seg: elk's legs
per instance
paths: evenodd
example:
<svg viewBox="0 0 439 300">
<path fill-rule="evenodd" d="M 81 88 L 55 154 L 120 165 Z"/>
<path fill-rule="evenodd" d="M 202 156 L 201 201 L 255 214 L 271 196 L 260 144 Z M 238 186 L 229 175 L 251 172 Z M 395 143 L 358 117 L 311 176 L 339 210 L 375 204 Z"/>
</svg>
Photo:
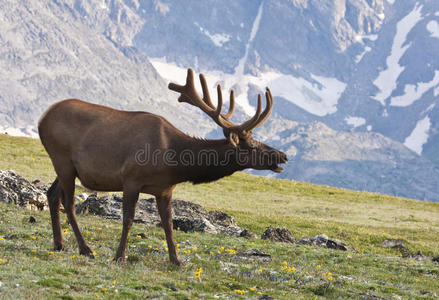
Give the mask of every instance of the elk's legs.
<svg viewBox="0 0 439 300">
<path fill-rule="evenodd" d="M 58 177 L 52 184 L 47 193 L 47 197 L 49 205 L 53 232 L 54 246 L 54 250 L 59 251 L 64 249 L 63 241 L 61 231 L 60 218 L 59 214 L 62 194 L 61 187 L 60 189 Z"/>
<path fill-rule="evenodd" d="M 139 195 L 139 190 L 135 189 L 124 188 L 123 197 L 123 227 L 122 234 L 119 246 L 115 257 L 115 261 L 120 262 L 124 262 L 126 258 L 126 251 L 128 234 L 134 220 L 136 203 L 137 203 Z"/>
<path fill-rule="evenodd" d="M 93 253 L 85 241 L 80 231 L 78 224 L 76 220 L 75 209 L 75 201 L 74 197 L 75 183 L 75 175 L 71 175 L 67 176 L 58 176 L 61 184 L 63 196 L 63 203 L 67 217 L 71 225 L 73 231 L 77 240 L 78 245 L 80 252 L 80 254 L 91 258 L 95 258 L 94 257 Z M 74 172 L 71 173 L 74 174 Z"/>
<path fill-rule="evenodd" d="M 173 232 L 172 211 L 172 189 L 158 196 L 156 196 L 156 200 L 158 209 L 161 219 L 162 226 L 165 232 L 168 248 L 169 258 L 172 263 L 180 266 L 182 263 L 179 259 L 176 250 L 175 243 L 173 237 Z"/>
</svg>

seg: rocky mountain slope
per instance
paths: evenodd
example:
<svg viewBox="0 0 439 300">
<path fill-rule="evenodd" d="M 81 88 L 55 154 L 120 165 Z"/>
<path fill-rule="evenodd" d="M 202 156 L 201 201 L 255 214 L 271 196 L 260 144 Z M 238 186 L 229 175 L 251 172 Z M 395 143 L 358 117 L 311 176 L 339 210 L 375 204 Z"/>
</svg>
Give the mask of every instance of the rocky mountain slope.
<svg viewBox="0 0 439 300">
<path fill-rule="evenodd" d="M 64 98 L 75 97 L 119 108 L 154 112 L 163 115 L 179 128 L 191 134 L 212 137 L 222 136 L 220 130 L 196 109 L 176 102 L 176 95 L 167 91 L 166 81 L 184 82 L 187 66 L 206 74 L 210 86 L 221 83 L 224 91 L 234 87 L 239 105 L 234 120 L 241 121 L 253 113 L 257 93 L 269 85 L 275 97 L 275 109 L 270 122 L 256 132 L 258 137 L 290 154 L 291 161 L 282 177 L 381 193 L 439 201 L 438 167 L 426 160 L 436 161 L 437 84 L 435 75 L 438 10 L 436 2 L 426 0 L 417 2 L 352 0 L 331 2 L 314 0 L 236 1 L 195 1 L 188 3 L 171 0 L 138 1 L 134 0 L 70 0 L 61 2 L 4 1 L 0 3 L 0 130 L 16 134 L 36 135 L 35 126 L 40 114 L 53 102 Z M 405 143 L 413 152 L 400 144 Z"/>
<path fill-rule="evenodd" d="M 119 108 L 135 110 L 145 110 L 164 115 L 184 129 L 197 134 L 205 134 L 211 125 L 200 120 L 200 114 L 194 110 L 176 103 L 175 96 L 168 92 L 166 83 L 157 73 L 144 54 L 129 45 L 130 36 L 128 32 L 133 32 L 141 23 L 136 23 L 137 19 L 129 19 L 129 8 L 121 2 L 105 14 L 96 11 L 93 15 L 83 16 L 86 9 L 75 1 L 70 3 L 23 1 L 0 1 L 0 127 L 15 129 L 15 133 L 22 131 L 28 135 L 36 135 L 35 129 L 38 118 L 51 103 L 67 98 L 73 97 Z M 102 19 L 101 27 L 89 23 L 89 19 Z M 123 21 L 129 29 L 123 32 Z M 109 32 L 100 33 L 103 28 Z"/>
<path fill-rule="evenodd" d="M 284 118 L 297 121 L 321 121 L 337 130 L 375 131 L 403 143 L 413 151 L 439 163 L 438 126 L 439 65 L 437 60 L 439 51 L 439 2 L 430 0 L 408 1 L 379 0 L 373 1 L 360 0 L 326 1 L 315 0 L 233 1 L 212 1 L 194 2 L 189 5 L 172 0 L 164 0 L 140 6 L 145 23 L 134 39 L 134 45 L 152 57 L 184 67 L 191 66 L 216 75 L 220 72 L 224 72 L 230 87 L 236 85 L 239 93 L 246 95 L 256 86 L 262 90 L 266 84 L 271 87 L 277 101 L 277 112 Z M 246 102 L 243 107 L 252 112 L 252 107 Z M 235 80 L 228 79 L 230 73 Z"/>
</svg>

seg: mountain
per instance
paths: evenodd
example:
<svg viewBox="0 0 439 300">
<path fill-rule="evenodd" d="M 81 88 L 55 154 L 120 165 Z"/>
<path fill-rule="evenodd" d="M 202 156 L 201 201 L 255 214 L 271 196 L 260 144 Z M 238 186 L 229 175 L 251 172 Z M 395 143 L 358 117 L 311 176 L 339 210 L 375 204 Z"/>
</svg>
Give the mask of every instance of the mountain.
<svg viewBox="0 0 439 300">
<path fill-rule="evenodd" d="M 438 107 L 439 81 L 436 77 L 439 29 L 439 2 L 426 0 L 420 1 L 361 0 L 329 1 L 316 0 L 226 1 L 211 0 L 185 2 L 173 0 L 138 1 L 134 0 L 78 0 L 37 2 L 0 1 L 0 130 L 15 134 L 36 135 L 35 125 L 42 112 L 54 101 L 74 97 L 118 108 L 149 111 L 165 116 L 177 127 L 191 134 L 216 138 L 222 135 L 221 131 L 197 109 L 176 101 L 177 95 L 168 91 L 166 84 L 170 81 L 184 83 L 187 66 L 204 73 L 212 90 L 218 82 L 222 84 L 224 93 L 231 88 L 235 89 L 238 106 L 233 121 L 242 121 L 254 113 L 257 96 L 268 85 L 275 98 L 275 108 L 270 121 L 254 133 L 258 138 L 287 152 L 291 160 L 280 177 L 428 200 L 439 201 L 439 176 Z"/>
<path fill-rule="evenodd" d="M 192 66 L 204 72 L 233 74 L 235 79 L 229 86 L 240 85 L 239 93 L 247 94 L 249 84 L 253 84 L 262 90 L 266 84 L 271 87 L 277 101 L 277 111 L 282 118 L 298 121 L 320 121 L 337 130 L 372 131 L 380 133 L 402 143 L 415 152 L 439 164 L 439 109 L 438 104 L 439 91 L 439 2 L 431 0 L 409 1 L 379 0 L 374 1 L 358 0 L 328 1 L 315 0 L 229 1 L 209 1 L 186 3 L 179 1 L 168 0 L 151 2 L 139 8 L 145 23 L 134 39 L 134 45 L 150 57 L 185 67 Z M 252 111 L 246 102 L 243 106 Z"/>
<path fill-rule="evenodd" d="M 303 122 L 320 122 L 338 131 L 344 131 L 337 136 L 351 136 L 351 139 L 330 139 L 325 142 L 329 148 L 339 147 L 344 153 L 343 164 L 334 151 L 327 155 L 325 161 L 317 164 L 331 163 L 320 170 L 326 175 L 304 175 L 311 166 L 307 162 L 300 167 L 290 164 L 286 172 L 278 176 L 357 189 L 363 189 L 418 198 L 436 199 L 439 191 L 438 173 L 439 159 L 439 109 L 438 105 L 439 85 L 439 1 L 347 0 L 343 1 L 295 0 L 251 1 L 204 1 L 189 4 L 168 0 L 146 4 L 140 8 L 145 23 L 134 39 L 134 45 L 146 53 L 160 74 L 169 80 L 183 80 L 184 68 L 191 66 L 207 74 L 211 84 L 220 83 L 227 89 L 235 88 L 242 111 L 250 115 L 254 110 L 256 95 L 269 85 L 276 100 L 275 111 L 279 119 Z M 392 155 L 383 155 L 388 149 L 374 150 L 365 148 L 361 151 L 372 151 L 368 159 L 371 169 L 364 168 L 365 161 L 360 156 L 352 157 L 348 152 L 353 150 L 350 143 L 373 143 L 378 137 L 371 132 L 380 133 L 381 144 L 390 145 Z M 374 176 L 374 172 L 392 174 L 394 178 Z M 281 142 L 277 146 L 288 152 L 290 145 Z M 432 193 L 423 191 L 424 178 Z M 399 144 L 390 140 L 402 143 L 412 151 L 411 155 Z M 261 134 L 262 138 L 269 141 L 272 136 Z M 293 129 L 286 135 L 296 135 Z M 295 161 L 305 162 L 302 156 Z M 338 169 L 350 171 L 338 173 Z"/>
<path fill-rule="evenodd" d="M 173 122 L 178 124 L 180 128 L 202 135 L 211 130 L 212 125 L 201 118 L 201 113 L 193 109 L 177 103 L 173 94 L 169 93 L 165 82 L 157 73 L 144 54 L 129 44 L 130 33 L 141 25 L 139 18 L 129 14 L 130 9 L 121 2 L 110 10 L 103 10 L 96 4 L 89 4 L 97 10 L 93 16 L 83 15 L 85 9 L 77 0 L 70 3 L 53 1 L 44 2 L 32 1 L 0 1 L 0 120 L 0 124 L 4 131 L 17 134 L 36 135 L 36 124 L 40 115 L 53 102 L 73 97 L 119 108 L 135 110 L 145 110 L 167 116 Z M 89 19 L 106 20 L 100 27 L 90 22 Z M 121 19 L 130 30 L 119 30 Z M 102 28 L 108 30 L 107 34 L 101 33 Z"/>
</svg>

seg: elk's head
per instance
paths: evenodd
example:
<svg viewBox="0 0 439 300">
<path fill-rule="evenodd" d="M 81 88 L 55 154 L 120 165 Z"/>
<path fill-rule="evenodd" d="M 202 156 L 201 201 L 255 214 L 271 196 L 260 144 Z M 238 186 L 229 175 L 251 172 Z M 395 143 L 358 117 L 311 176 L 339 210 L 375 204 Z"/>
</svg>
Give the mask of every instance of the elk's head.
<svg viewBox="0 0 439 300">
<path fill-rule="evenodd" d="M 200 73 L 200 78 L 203 94 L 203 98 L 201 98 L 195 88 L 193 69 L 188 69 L 186 84 L 183 86 L 172 83 L 169 84 L 169 89 L 180 93 L 179 102 L 186 102 L 199 108 L 216 122 L 223 130 L 225 137 L 234 148 L 236 148 L 238 155 L 238 163 L 241 164 L 246 168 L 251 168 L 259 170 L 270 170 L 279 173 L 284 170 L 278 165 L 288 161 L 286 154 L 271 147 L 253 138 L 252 130 L 266 122 L 271 113 L 273 105 L 273 99 L 270 91 L 267 87 L 265 94 L 266 98 L 266 107 L 262 113 L 262 96 L 258 94 L 258 101 L 255 115 L 252 118 L 241 124 L 234 124 L 230 120 L 235 108 L 235 102 L 233 89 L 230 93 L 230 100 L 229 109 L 226 114 L 221 113 L 223 103 L 221 86 L 217 85 L 218 103 L 217 107 L 214 106 L 211 100 L 206 81 L 204 76 Z"/>
</svg>

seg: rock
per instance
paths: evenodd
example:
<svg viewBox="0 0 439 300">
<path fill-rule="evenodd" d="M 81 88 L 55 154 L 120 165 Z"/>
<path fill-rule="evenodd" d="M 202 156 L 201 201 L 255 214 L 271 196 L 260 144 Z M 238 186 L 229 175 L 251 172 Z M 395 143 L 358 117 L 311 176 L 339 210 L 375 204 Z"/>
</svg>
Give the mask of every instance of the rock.
<svg viewBox="0 0 439 300">
<path fill-rule="evenodd" d="M 79 201 L 81 203 L 85 201 L 89 196 L 89 195 L 85 193 L 82 193 L 76 196 L 75 197 L 76 201 Z"/>
<path fill-rule="evenodd" d="M 33 223 L 32 224 L 36 223 L 36 218 L 34 216 L 30 216 L 29 219 L 29 223 Z"/>
<path fill-rule="evenodd" d="M 173 200 L 172 204 L 173 216 L 173 227 L 184 232 L 203 232 L 213 234 L 220 234 L 228 236 L 243 237 L 251 237 L 256 236 L 252 233 L 237 226 L 235 219 L 226 213 L 219 211 L 211 211 L 209 212 L 200 205 L 188 201 L 180 200 Z M 84 202 L 76 206 L 76 214 L 90 214 L 97 215 L 112 219 L 122 219 L 122 198 L 116 195 L 112 194 L 100 197 L 95 194 L 91 194 Z M 160 226 L 161 222 L 158 213 L 155 198 L 138 199 L 134 221 L 151 226 Z"/>
<path fill-rule="evenodd" d="M 44 210 L 48 208 L 47 198 L 44 192 L 37 188 L 24 178 L 17 174 L 11 170 L 0 170 L 0 202 L 11 203 L 20 206 L 24 208 L 35 210 Z"/>
<path fill-rule="evenodd" d="M 268 295 L 264 294 L 265 295 L 261 295 L 258 299 L 259 300 L 272 300 L 276 299 Z"/>
<path fill-rule="evenodd" d="M 384 240 L 381 245 L 384 247 L 392 248 L 397 249 L 399 249 L 404 250 L 402 249 L 407 249 L 403 241 L 401 240 Z"/>
<path fill-rule="evenodd" d="M 84 215 L 91 214 L 113 219 L 121 219 L 122 198 L 114 194 L 103 196 L 105 197 L 98 197 L 97 193 L 93 193 L 88 197 L 86 201 L 76 206 L 76 214 L 80 214 Z"/>
<path fill-rule="evenodd" d="M 298 242 L 299 244 L 310 245 L 328 248 L 332 249 L 345 251 L 348 250 L 347 245 L 343 242 L 337 239 L 333 239 L 329 238 L 324 234 L 319 234 L 321 235 L 317 235 L 314 237 L 305 237 L 299 240 Z"/>
<path fill-rule="evenodd" d="M 271 227 L 267 227 L 267 228 L 263 234 L 262 233 L 261 239 L 277 242 L 295 243 L 295 241 L 290 231 L 284 227 L 280 228 L 279 227 L 275 227 L 269 226 Z"/>
<path fill-rule="evenodd" d="M 405 258 L 409 258 L 418 261 L 420 261 L 432 259 L 432 258 L 427 256 L 422 253 L 422 251 L 418 251 L 414 254 L 407 252 L 402 253 L 402 257 Z"/>
<path fill-rule="evenodd" d="M 437 257 L 432 258 L 432 261 L 438 263 L 439 263 L 439 256 Z"/>
<path fill-rule="evenodd" d="M 44 184 L 41 180 L 37 179 L 37 180 L 32 181 L 32 183 L 34 186 L 45 194 L 47 194 L 48 189 L 50 188 L 51 184 Z"/>
<path fill-rule="evenodd" d="M 240 236 L 241 237 L 253 238 L 257 238 L 257 235 L 247 229 L 245 229 L 241 231 Z"/>
<path fill-rule="evenodd" d="M 421 290 L 420 293 L 421 295 L 430 297 L 435 298 L 437 297 L 436 293 L 430 292 L 431 291 Z"/>
<path fill-rule="evenodd" d="M 264 262 L 270 262 L 271 260 L 271 255 L 265 253 L 257 249 L 249 249 L 251 250 L 247 250 L 240 252 L 237 253 L 236 256 L 242 259 L 249 260 L 256 260 Z"/>
</svg>

